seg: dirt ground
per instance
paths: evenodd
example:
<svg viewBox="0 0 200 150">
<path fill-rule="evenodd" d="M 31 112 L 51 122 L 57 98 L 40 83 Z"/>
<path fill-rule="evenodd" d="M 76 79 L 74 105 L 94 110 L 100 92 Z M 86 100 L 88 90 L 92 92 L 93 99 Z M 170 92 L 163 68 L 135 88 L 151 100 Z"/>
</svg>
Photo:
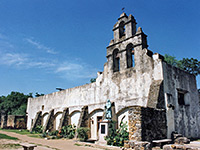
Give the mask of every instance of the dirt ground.
<svg viewBox="0 0 200 150">
<path fill-rule="evenodd" d="M 34 144 L 38 146 L 33 149 L 35 150 L 120 150 L 120 148 L 105 146 L 100 146 L 93 144 L 86 143 L 80 142 L 76 142 L 75 140 L 63 139 L 45 140 L 47 139 L 29 137 L 26 135 L 21 135 L 16 133 L 10 132 L 0 131 L 0 133 L 9 135 L 10 136 L 18 138 L 20 140 L 6 140 L 4 139 L 0 140 L 0 150 L 22 150 L 24 149 L 20 146 L 18 145 L 21 143 L 25 143 Z"/>
<path fill-rule="evenodd" d="M 63 139 L 45 140 L 47 139 L 29 137 L 26 135 L 22 135 L 15 133 L 11 132 L 7 132 L 0 130 L 0 133 L 9 135 L 10 136 L 18 138 L 20 140 L 9 140 L 1 139 L 0 142 L 0 150 L 23 150 L 23 149 L 20 145 L 20 143 L 25 143 L 34 144 L 38 146 L 33 149 L 36 150 L 119 150 L 121 149 L 117 147 L 105 146 L 101 146 L 93 144 L 91 144 L 83 142 L 78 142 L 74 140 L 64 139 Z M 200 141 L 194 141 L 189 144 L 189 145 L 196 148 L 200 148 Z M 155 148 L 154 148 L 154 150 L 159 150 Z"/>
</svg>

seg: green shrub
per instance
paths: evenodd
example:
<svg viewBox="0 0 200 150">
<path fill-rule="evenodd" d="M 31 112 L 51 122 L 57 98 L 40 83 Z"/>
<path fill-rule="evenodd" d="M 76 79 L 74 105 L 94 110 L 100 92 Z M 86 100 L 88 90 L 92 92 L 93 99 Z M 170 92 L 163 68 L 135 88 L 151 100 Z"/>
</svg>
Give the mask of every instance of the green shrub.
<svg viewBox="0 0 200 150">
<path fill-rule="evenodd" d="M 106 140 L 108 145 L 119 146 L 124 146 L 124 141 L 129 139 L 129 133 L 126 131 L 128 130 L 127 127 L 128 127 L 127 123 L 125 123 L 121 122 L 120 125 L 119 129 L 115 129 L 113 121 L 109 126 L 109 134 L 106 138 L 105 136 L 105 140 Z"/>
<path fill-rule="evenodd" d="M 89 138 L 88 137 L 89 128 L 81 127 L 79 128 L 77 128 L 77 132 L 79 140 L 81 141 L 85 141 Z"/>
<path fill-rule="evenodd" d="M 32 133 L 42 133 L 43 128 L 41 127 L 43 126 L 37 125 L 34 129 L 33 127 Z"/>
<path fill-rule="evenodd" d="M 51 136 L 58 136 L 56 135 L 60 132 L 57 130 L 56 131 L 48 132 L 48 135 Z"/>
<path fill-rule="evenodd" d="M 71 139 L 74 138 L 75 134 L 76 127 L 73 125 L 69 125 L 62 127 L 62 128 L 59 132 L 61 133 L 59 134 L 63 136 L 63 137 Z"/>
<path fill-rule="evenodd" d="M 42 137 L 44 138 L 48 136 L 48 133 L 44 132 L 41 134 L 41 138 Z"/>
</svg>

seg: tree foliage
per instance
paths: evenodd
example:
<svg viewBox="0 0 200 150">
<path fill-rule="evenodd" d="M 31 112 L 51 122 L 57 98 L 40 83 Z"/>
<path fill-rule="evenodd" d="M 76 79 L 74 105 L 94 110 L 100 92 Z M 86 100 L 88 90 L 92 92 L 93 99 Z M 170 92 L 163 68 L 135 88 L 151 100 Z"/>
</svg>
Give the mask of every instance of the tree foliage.
<svg viewBox="0 0 200 150">
<path fill-rule="evenodd" d="M 32 93 L 31 93 L 27 95 L 22 94 L 24 93 L 16 92 L 11 92 L 9 95 L 5 96 L 1 96 L 0 99 L 0 110 L 3 111 L 9 115 L 25 115 L 26 113 L 27 101 L 29 97 L 32 97 Z"/>
<path fill-rule="evenodd" d="M 177 66 L 178 61 L 177 61 L 176 57 L 168 55 L 169 54 L 165 54 L 164 59 L 167 63 L 173 66 Z"/>
<path fill-rule="evenodd" d="M 96 78 L 91 78 L 90 81 L 90 83 L 92 83 L 96 82 Z"/>
<path fill-rule="evenodd" d="M 176 57 L 168 55 L 169 54 L 165 54 L 164 59 L 167 63 L 171 65 L 179 68 L 190 73 L 190 74 L 194 74 L 196 76 L 200 74 L 200 61 L 196 60 L 198 59 L 190 58 L 184 58 L 181 60 L 177 60 Z"/>
<path fill-rule="evenodd" d="M 36 92 L 35 97 L 43 96 L 45 95 L 41 93 L 40 95 L 38 92 Z"/>
</svg>

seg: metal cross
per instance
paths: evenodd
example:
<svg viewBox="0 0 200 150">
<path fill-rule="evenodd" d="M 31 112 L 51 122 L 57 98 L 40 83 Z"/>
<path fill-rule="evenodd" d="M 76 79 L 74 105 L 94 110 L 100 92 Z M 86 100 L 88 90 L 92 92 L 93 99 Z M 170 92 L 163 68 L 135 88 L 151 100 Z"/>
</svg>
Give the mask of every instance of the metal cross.
<svg viewBox="0 0 200 150">
<path fill-rule="evenodd" d="M 125 7 L 122 8 L 123 14 L 124 12 Z"/>
</svg>

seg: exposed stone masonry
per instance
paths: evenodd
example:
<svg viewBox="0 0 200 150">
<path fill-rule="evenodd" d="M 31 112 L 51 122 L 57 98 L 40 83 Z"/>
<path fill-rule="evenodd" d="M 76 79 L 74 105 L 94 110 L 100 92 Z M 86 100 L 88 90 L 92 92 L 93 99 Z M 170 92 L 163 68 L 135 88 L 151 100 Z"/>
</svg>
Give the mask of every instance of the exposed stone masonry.
<svg viewBox="0 0 200 150">
<path fill-rule="evenodd" d="M 165 110 L 150 108 L 146 108 L 138 106 L 134 106 L 129 109 L 129 117 L 128 115 L 129 121 L 129 138 L 130 140 L 143 141 L 149 141 L 163 139 L 167 137 L 166 115 L 166 114 Z"/>
</svg>

